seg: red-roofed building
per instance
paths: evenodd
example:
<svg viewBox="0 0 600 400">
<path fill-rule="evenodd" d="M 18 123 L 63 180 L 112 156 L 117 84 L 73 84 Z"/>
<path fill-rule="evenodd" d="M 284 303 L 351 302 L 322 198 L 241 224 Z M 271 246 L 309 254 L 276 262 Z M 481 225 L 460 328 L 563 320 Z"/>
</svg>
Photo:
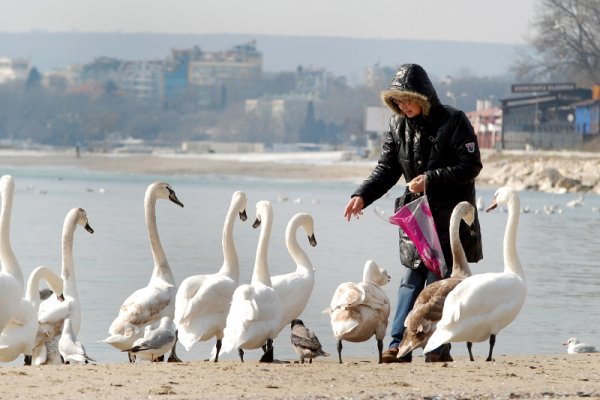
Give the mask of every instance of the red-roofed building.
<svg viewBox="0 0 600 400">
<path fill-rule="evenodd" d="M 479 148 L 496 148 L 497 144 L 501 142 L 502 118 L 502 109 L 498 107 L 493 107 L 490 100 L 477 100 L 477 110 L 466 113 L 473 127 L 478 139 Z"/>
</svg>

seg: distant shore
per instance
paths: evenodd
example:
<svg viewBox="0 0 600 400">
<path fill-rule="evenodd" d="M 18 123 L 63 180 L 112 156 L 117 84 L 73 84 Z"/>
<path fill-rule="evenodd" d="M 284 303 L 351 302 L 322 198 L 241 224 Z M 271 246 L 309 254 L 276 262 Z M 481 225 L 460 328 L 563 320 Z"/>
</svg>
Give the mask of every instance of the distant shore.
<svg viewBox="0 0 600 400">
<path fill-rule="evenodd" d="M 600 398 L 600 354 L 565 355 L 497 356 L 492 363 L 478 357 L 474 362 L 460 356 L 452 363 L 425 363 L 421 356 L 409 364 L 377 364 L 374 358 L 345 360 L 341 365 L 337 363 L 337 356 L 316 359 L 313 363 L 261 364 L 254 361 L 187 362 L 179 364 L 126 364 L 122 363 L 91 365 L 56 365 L 37 367 L 0 366 L 0 383 L 2 387 L 2 398 L 40 400 L 61 398 L 86 400 L 107 399 L 236 399 L 364 399 L 546 399 L 551 398 L 572 399 L 584 397 Z"/>
<path fill-rule="evenodd" d="M 114 154 L 84 153 L 78 159 L 73 152 L 28 152 L 0 151 L 0 166 L 56 166 L 81 168 L 92 171 L 99 171 L 164 175 L 188 174 L 193 175 L 226 175 L 284 179 L 294 179 L 332 181 L 340 180 L 360 182 L 367 177 L 377 162 L 375 158 L 365 159 L 354 157 L 351 153 L 342 151 L 321 153 L 205 154 Z M 511 185 L 520 190 L 533 190 L 559 193 L 564 192 L 593 193 L 600 194 L 600 153 L 516 151 L 482 151 L 483 169 L 477 179 L 479 185 L 492 186 Z"/>
</svg>

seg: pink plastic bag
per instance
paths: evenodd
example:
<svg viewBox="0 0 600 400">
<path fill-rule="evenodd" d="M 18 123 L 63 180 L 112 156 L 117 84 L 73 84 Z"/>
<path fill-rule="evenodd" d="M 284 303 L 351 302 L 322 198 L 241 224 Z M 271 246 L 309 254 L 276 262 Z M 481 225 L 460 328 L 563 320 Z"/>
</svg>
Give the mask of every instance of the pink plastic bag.
<svg viewBox="0 0 600 400">
<path fill-rule="evenodd" d="M 389 222 L 399 226 L 404 231 L 414 244 L 426 267 L 436 275 L 440 280 L 447 274 L 447 268 L 428 201 L 427 196 L 423 195 L 415 200 L 401 207 L 393 216 L 389 217 Z"/>
</svg>

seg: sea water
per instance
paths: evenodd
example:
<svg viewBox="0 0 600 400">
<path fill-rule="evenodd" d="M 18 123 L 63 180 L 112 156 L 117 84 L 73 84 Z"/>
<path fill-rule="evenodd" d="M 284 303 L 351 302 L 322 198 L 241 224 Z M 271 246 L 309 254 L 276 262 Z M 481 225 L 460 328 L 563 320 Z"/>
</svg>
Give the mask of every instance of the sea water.
<svg viewBox="0 0 600 400">
<path fill-rule="evenodd" d="M 229 176 L 166 176 L 87 172 L 78 168 L 4 168 L 2 174 L 13 174 L 16 185 L 11 228 L 11 244 L 26 276 L 38 265 L 48 265 L 60 274 L 61 256 L 61 233 L 65 215 L 73 207 L 85 208 L 94 235 L 78 227 L 74 239 L 75 272 L 82 310 L 80 338 L 91 357 L 101 362 L 127 362 L 127 355 L 100 341 L 108 335 L 108 328 L 123 302 L 132 292 L 148 283 L 153 266 L 144 217 L 144 193 L 150 183 L 161 179 L 171 184 L 185 208 L 160 199 L 156 207 L 159 235 L 177 284 L 190 275 L 216 273 L 223 261 L 221 242 L 223 224 L 233 191 L 244 190 L 248 196 L 247 221 L 235 221 L 234 238 L 241 265 L 240 282 L 249 284 L 260 230 L 252 228 L 257 200 L 269 200 L 273 203 L 274 221 L 268 256 L 270 273 L 281 274 L 294 270 L 295 266 L 285 247 L 285 226 L 294 214 L 305 211 L 313 216 L 317 246 L 312 248 L 301 229 L 296 237 L 316 268 L 315 286 L 309 302 L 300 318 L 317 334 L 326 352 L 337 358 L 336 346 L 326 309 L 337 286 L 343 282 L 361 280 L 365 260 L 372 259 L 388 270 L 392 281 L 383 288 L 391 302 L 390 324 L 395 307 L 398 284 L 405 269 L 399 264 L 397 228 L 384 221 L 372 211 L 375 207 L 392 212 L 394 200 L 405 188 L 400 184 L 366 210 L 358 220 L 346 221 L 342 214 L 350 195 L 363 177 L 358 177 L 356 182 L 330 182 L 241 178 Z M 563 344 L 571 335 L 600 346 L 597 312 L 600 302 L 600 245 L 600 196 L 584 195 L 582 206 L 570 208 L 567 203 L 578 198 L 577 194 L 552 194 L 524 191 L 520 193 L 522 206 L 530 212 L 521 214 L 517 240 L 517 250 L 526 275 L 528 290 L 526 302 L 518 317 L 498 335 L 494 353 L 496 358 L 505 355 L 565 353 Z M 507 219 L 505 210 L 498 209 L 490 213 L 480 212 L 485 259 L 471 266 L 473 274 L 503 270 L 502 242 Z M 377 348 L 375 337 L 363 343 L 344 343 L 342 357 L 376 360 Z M 297 359 L 289 340 L 290 329 L 285 327 L 274 342 L 276 358 L 283 360 Z M 186 361 L 207 359 L 214 344 L 212 340 L 198 344 L 188 353 L 179 345 L 177 354 Z M 478 187 L 478 194 L 488 205 L 496 188 Z M 488 352 L 488 343 L 474 344 L 474 355 L 483 358 Z M 258 360 L 262 350 L 246 351 L 246 360 Z M 464 344 L 454 344 L 452 354 L 467 355 Z M 238 359 L 236 352 L 222 355 L 222 359 Z M 389 326 L 384 345 L 389 343 Z M 422 350 L 415 350 L 415 356 L 422 356 Z"/>
</svg>

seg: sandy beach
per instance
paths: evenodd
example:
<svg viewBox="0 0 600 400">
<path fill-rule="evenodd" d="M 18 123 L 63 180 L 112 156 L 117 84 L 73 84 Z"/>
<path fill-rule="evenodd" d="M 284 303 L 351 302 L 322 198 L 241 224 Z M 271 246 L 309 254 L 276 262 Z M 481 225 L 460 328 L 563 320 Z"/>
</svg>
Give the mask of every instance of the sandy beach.
<svg viewBox="0 0 600 400">
<path fill-rule="evenodd" d="M 174 364 L 110 364 L 31 367 L 0 365 L 1 399 L 96 399 L 100 398 L 137 399 L 146 398 L 191 399 L 446 399 L 578 398 L 583 397 L 600 398 L 600 353 L 592 354 L 568 355 L 564 352 L 556 355 L 525 355 L 519 356 L 495 354 L 495 362 L 486 362 L 479 356 L 474 363 L 463 357 L 457 357 L 453 363 L 425 363 L 423 357 L 416 357 L 411 364 L 377 364 L 375 353 L 372 358 L 346 360 L 342 365 L 337 363 L 337 355 L 317 359 L 311 364 L 299 364 L 292 359 L 285 363 L 261 364 L 253 360 L 243 363 L 227 359 L 218 363 L 197 361 Z M 297 154 L 251 156 L 247 155 L 129 155 L 84 154 L 80 159 L 72 153 L 0 152 L 1 168 L 54 166 L 83 168 L 87 170 L 146 174 L 157 176 L 189 174 L 233 175 L 285 179 L 306 179 L 362 181 L 376 164 L 376 160 L 353 159 L 341 152 L 307 157 Z M 495 186 L 508 183 L 523 188 L 534 182 L 539 186 L 530 186 L 529 190 L 586 191 L 600 194 L 598 171 L 600 166 L 600 157 L 594 154 L 503 153 L 484 153 L 484 169 L 478 179 L 478 184 Z M 560 177 L 548 173 L 549 168 L 557 171 L 561 177 L 577 180 L 580 186 L 559 187 Z"/>
<path fill-rule="evenodd" d="M 600 398 L 600 354 L 563 355 L 551 356 L 509 356 L 497 355 L 494 362 L 485 362 L 482 357 L 473 362 L 460 357 L 451 363 L 425 363 L 421 356 L 409 364 L 376 364 L 375 359 L 353 359 L 338 365 L 336 356 L 316 360 L 312 363 L 261 364 L 254 361 L 243 363 L 234 361 L 206 362 L 189 362 L 178 364 L 130 364 L 73 365 L 32 367 L 0 367 L 1 399 L 90 399 L 107 398 L 130 399 L 348 399 L 483 399 Z"/>
</svg>

